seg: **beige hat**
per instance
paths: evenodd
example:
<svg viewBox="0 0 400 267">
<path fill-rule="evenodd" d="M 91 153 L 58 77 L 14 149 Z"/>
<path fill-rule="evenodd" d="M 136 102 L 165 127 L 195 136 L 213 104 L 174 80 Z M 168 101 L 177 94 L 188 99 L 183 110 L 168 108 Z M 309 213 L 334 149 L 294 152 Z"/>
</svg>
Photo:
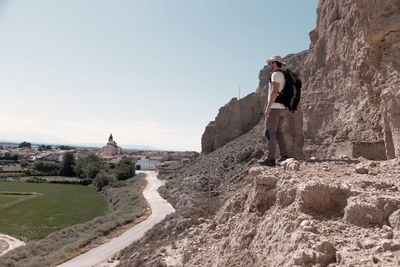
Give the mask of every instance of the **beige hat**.
<svg viewBox="0 0 400 267">
<path fill-rule="evenodd" d="M 268 64 L 275 61 L 279 62 L 283 64 L 285 64 L 280 56 L 274 56 L 272 57 L 266 61 Z"/>
</svg>

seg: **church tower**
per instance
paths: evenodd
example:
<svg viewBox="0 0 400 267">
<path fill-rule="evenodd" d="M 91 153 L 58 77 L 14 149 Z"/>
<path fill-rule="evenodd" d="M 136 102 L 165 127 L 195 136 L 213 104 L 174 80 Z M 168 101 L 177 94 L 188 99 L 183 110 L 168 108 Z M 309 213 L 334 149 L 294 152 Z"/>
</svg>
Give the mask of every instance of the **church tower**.
<svg viewBox="0 0 400 267">
<path fill-rule="evenodd" d="M 122 150 L 113 139 L 112 133 L 110 133 L 110 134 L 107 145 L 103 147 L 102 152 L 103 155 L 112 156 L 116 154 L 122 154 Z"/>
</svg>

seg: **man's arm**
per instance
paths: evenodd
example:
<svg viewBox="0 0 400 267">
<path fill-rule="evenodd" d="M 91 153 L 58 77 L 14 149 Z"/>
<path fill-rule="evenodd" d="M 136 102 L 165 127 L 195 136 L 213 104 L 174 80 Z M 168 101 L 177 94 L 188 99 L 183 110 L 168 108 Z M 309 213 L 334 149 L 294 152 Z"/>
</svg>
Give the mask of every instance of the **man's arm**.
<svg viewBox="0 0 400 267">
<path fill-rule="evenodd" d="M 280 83 L 278 82 L 272 82 L 272 87 L 273 89 L 270 97 L 270 101 L 268 103 L 267 107 L 265 111 L 265 117 L 268 118 L 269 118 L 269 114 L 271 109 L 272 104 L 274 103 L 279 93 L 279 89 Z"/>
</svg>

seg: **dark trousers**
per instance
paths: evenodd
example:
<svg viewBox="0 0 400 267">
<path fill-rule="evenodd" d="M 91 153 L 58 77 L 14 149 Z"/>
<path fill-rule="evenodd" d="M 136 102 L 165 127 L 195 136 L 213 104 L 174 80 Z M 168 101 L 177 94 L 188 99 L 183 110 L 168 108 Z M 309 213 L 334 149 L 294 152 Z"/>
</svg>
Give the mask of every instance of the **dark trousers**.
<svg viewBox="0 0 400 267">
<path fill-rule="evenodd" d="M 271 109 L 269 118 L 267 118 L 266 123 L 267 150 L 267 157 L 270 159 L 275 159 L 276 147 L 277 143 L 278 143 L 281 156 L 287 155 L 287 150 L 283 130 L 287 119 L 288 111 L 287 109 Z"/>
</svg>

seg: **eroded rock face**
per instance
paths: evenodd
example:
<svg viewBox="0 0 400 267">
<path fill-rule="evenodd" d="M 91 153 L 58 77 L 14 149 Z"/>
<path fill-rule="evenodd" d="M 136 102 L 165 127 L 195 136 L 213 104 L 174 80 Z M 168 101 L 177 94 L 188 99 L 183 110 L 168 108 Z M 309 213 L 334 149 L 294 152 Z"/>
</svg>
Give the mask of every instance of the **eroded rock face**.
<svg viewBox="0 0 400 267">
<path fill-rule="evenodd" d="M 377 197 L 370 199 L 364 196 L 358 196 L 350 199 L 348 205 L 345 209 L 344 219 L 352 224 L 357 225 L 363 227 L 373 227 L 377 225 L 381 226 L 389 224 L 389 216 L 395 211 L 399 209 L 400 205 L 400 199 Z"/>
<path fill-rule="evenodd" d="M 304 115 L 304 131 L 310 154 L 326 154 L 330 155 L 347 154 L 355 156 L 361 156 L 371 159 L 383 159 L 392 158 L 400 154 L 400 50 L 400 0 L 358 1 L 320 0 L 317 11 L 318 16 L 316 28 L 310 32 L 311 45 L 305 60 L 300 69 L 304 83 L 302 103 Z"/>
<path fill-rule="evenodd" d="M 202 153 L 209 153 L 226 144 L 230 141 L 247 132 L 257 124 L 260 120 L 262 111 L 260 95 L 257 93 L 251 93 L 244 98 L 239 100 L 235 97 L 227 104 L 220 109 L 216 119 L 208 124 L 202 136 Z"/>
<path fill-rule="evenodd" d="M 312 184 L 307 184 L 301 189 L 299 193 L 302 201 L 300 206 L 303 212 L 310 214 L 315 214 L 330 215 L 339 214 L 343 213 L 344 208 L 347 203 L 347 199 L 350 195 L 350 191 L 346 188 L 343 188 L 339 185 L 333 185 L 318 183 L 310 183 Z"/>
</svg>

